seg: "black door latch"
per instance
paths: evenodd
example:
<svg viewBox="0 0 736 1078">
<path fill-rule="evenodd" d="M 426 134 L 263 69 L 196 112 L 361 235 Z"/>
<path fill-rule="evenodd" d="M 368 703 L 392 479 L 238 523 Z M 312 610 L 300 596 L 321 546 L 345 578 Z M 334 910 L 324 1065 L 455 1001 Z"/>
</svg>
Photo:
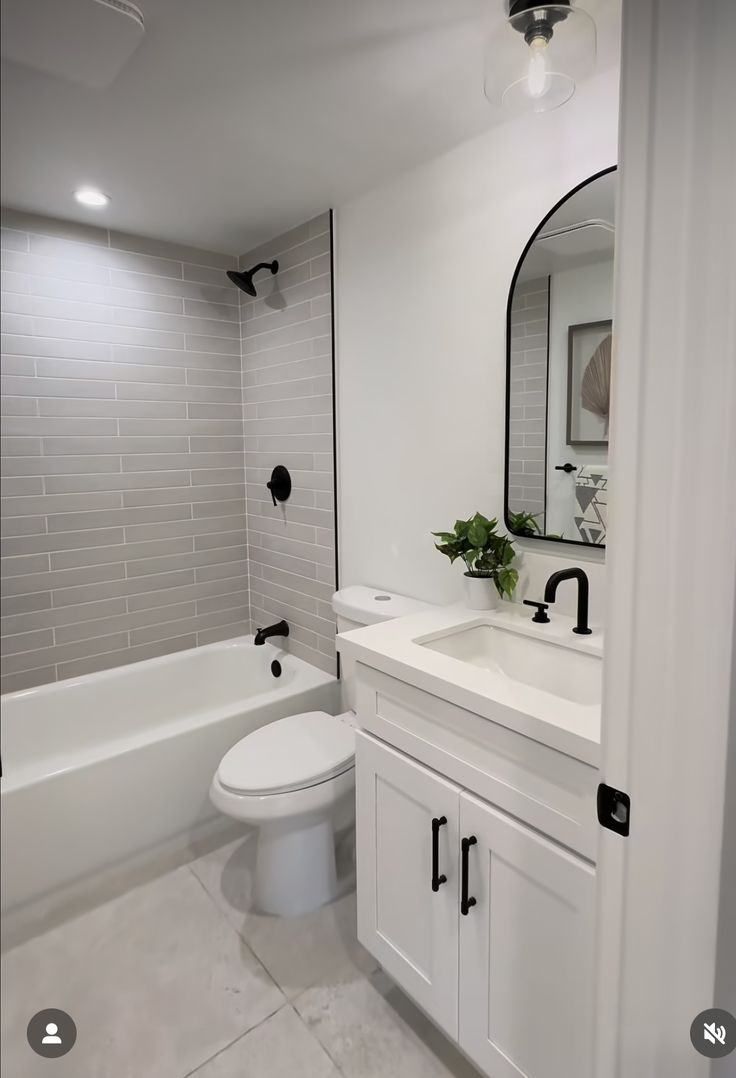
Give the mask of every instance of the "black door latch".
<svg viewBox="0 0 736 1078">
<path fill-rule="evenodd" d="M 598 786 L 597 797 L 597 812 L 599 824 L 625 837 L 629 835 L 630 825 L 630 798 L 628 794 L 602 783 Z"/>
</svg>

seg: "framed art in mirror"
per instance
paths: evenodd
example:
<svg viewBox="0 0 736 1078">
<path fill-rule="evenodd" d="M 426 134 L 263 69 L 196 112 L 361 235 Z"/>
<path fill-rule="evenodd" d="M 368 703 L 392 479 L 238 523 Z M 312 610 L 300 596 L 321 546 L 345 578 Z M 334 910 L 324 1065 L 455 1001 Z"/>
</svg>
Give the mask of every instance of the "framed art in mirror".
<svg viewBox="0 0 736 1078">
<path fill-rule="evenodd" d="M 571 446 L 588 446 L 607 447 L 610 404 L 610 388 L 612 345 L 612 320 L 571 325 L 568 329 L 567 415 L 567 444 Z"/>
</svg>

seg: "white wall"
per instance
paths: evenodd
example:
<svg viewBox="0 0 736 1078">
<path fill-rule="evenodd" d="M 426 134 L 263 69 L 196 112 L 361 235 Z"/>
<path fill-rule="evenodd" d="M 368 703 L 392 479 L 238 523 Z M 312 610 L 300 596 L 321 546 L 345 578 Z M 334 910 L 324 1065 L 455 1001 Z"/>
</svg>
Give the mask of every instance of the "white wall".
<svg viewBox="0 0 736 1078">
<path fill-rule="evenodd" d="M 573 538 L 578 533 L 573 518 L 579 510 L 575 499 L 575 475 L 557 471 L 555 466 L 569 461 L 577 466 L 591 463 L 606 464 L 608 460 L 608 447 L 576 447 L 567 445 L 568 328 L 572 325 L 612 318 L 613 298 L 613 259 L 607 261 L 552 274 L 550 282 L 550 312 L 549 333 L 547 494 L 548 498 L 547 531 Z M 589 419 L 603 427 L 603 421 L 588 414 Z"/>
<path fill-rule="evenodd" d="M 617 76 L 609 70 L 587 84 L 566 107 L 552 113 L 511 121 L 340 207 L 337 216 L 337 302 L 339 533 L 342 584 L 365 582 L 436 602 L 456 601 L 461 595 L 460 567 L 452 567 L 435 551 L 430 533 L 476 511 L 503 516 L 505 349 L 505 317 L 509 283 L 524 244 L 553 204 L 578 182 L 617 160 Z M 552 546 L 527 544 L 524 576 L 516 597 L 540 592 L 549 567 L 560 567 Z M 564 561 L 590 560 L 594 618 L 601 619 L 605 595 L 601 552 L 561 548 Z M 561 601 L 571 609 L 574 588 L 560 589 Z"/>
</svg>

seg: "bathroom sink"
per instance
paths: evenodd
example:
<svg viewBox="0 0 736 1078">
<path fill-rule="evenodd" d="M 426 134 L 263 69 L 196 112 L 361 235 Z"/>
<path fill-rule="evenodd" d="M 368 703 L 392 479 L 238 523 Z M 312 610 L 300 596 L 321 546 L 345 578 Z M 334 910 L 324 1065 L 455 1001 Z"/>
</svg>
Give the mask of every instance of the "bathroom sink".
<svg viewBox="0 0 736 1078">
<path fill-rule="evenodd" d="M 421 646 L 474 667 L 484 669 L 511 682 L 527 686 L 579 705 L 599 705 L 601 700 L 601 661 L 599 656 L 526 635 L 494 625 L 478 624 L 468 627 L 461 626 L 450 631 L 414 640 Z"/>
</svg>

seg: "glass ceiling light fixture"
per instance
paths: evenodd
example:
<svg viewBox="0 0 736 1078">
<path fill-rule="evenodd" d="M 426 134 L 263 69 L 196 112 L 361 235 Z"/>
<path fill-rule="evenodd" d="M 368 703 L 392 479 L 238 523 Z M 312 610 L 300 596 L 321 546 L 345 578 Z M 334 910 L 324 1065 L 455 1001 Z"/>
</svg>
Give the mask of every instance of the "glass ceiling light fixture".
<svg viewBox="0 0 736 1078">
<path fill-rule="evenodd" d="M 579 81 L 594 71 L 596 54 L 596 24 L 588 13 L 572 5 L 571 0 L 560 0 L 554 3 L 536 3 L 531 0 L 511 0 L 507 22 L 490 42 L 485 65 L 484 93 L 492 104 L 500 104 L 514 112 L 543 112 L 559 107 L 571 98 Z"/>
</svg>

